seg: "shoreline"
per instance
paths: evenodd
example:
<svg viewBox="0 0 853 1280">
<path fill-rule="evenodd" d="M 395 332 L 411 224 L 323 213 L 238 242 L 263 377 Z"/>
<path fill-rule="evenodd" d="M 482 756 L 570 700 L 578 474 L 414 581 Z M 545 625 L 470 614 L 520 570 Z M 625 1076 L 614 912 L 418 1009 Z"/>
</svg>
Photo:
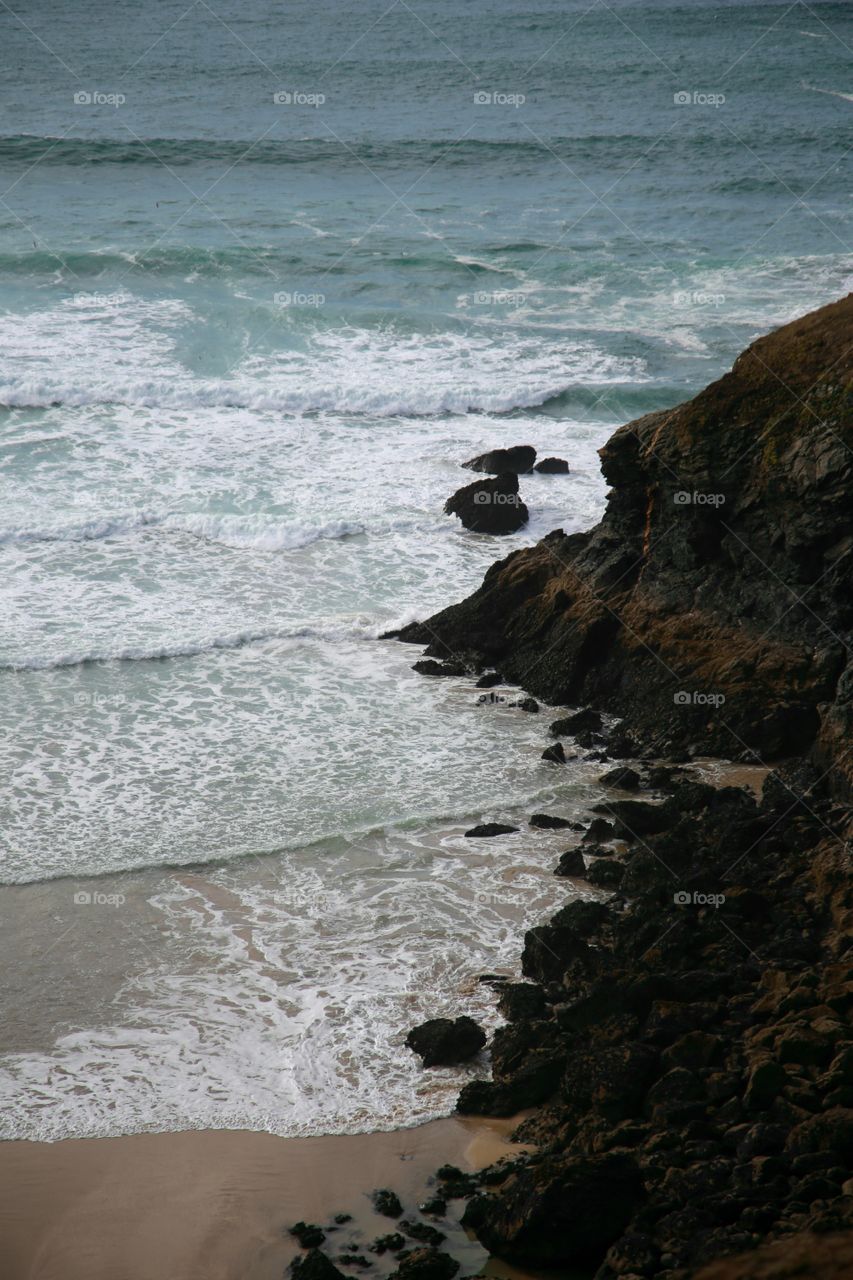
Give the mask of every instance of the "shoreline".
<svg viewBox="0 0 853 1280">
<path fill-rule="evenodd" d="M 198 1130 L 107 1138 L 65 1139 L 50 1143 L 11 1140 L 0 1145 L 0 1231 L 7 1280 L 165 1280 L 279 1280 L 301 1249 L 287 1229 L 299 1220 L 328 1226 L 336 1213 L 352 1214 L 352 1221 L 329 1233 L 324 1248 L 332 1257 L 352 1241 L 362 1254 L 371 1240 L 398 1227 L 392 1219 L 375 1214 L 368 1197 L 373 1190 L 391 1184 L 402 1200 L 406 1216 L 421 1218 L 415 1211 L 425 1196 L 429 1176 L 446 1160 L 472 1172 L 523 1149 L 507 1140 L 520 1118 L 487 1120 L 453 1116 L 408 1129 L 379 1133 L 287 1139 L 249 1130 Z M 437 1222 L 470 1274 L 482 1267 L 487 1254 L 454 1219 L 450 1214 Z M 389 1254 L 380 1259 L 368 1252 L 373 1276 L 395 1266 Z M 484 1274 L 515 1280 L 527 1274 L 500 1264 Z"/>
</svg>

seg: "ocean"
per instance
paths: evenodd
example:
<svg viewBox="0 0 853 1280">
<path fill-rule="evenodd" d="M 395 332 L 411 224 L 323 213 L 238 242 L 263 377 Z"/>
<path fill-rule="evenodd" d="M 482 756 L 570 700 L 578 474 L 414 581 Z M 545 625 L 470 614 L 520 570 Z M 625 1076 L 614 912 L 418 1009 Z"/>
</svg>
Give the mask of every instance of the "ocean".
<svg viewBox="0 0 853 1280">
<path fill-rule="evenodd" d="M 0 176 L 0 593 L 0 965 L 4 1029 L 0 1051 L 0 1136 L 48 1139 L 210 1126 L 315 1135 L 408 1126 L 451 1111 L 460 1083 L 488 1065 L 425 1072 L 402 1044 L 407 1029 L 430 1015 L 468 1013 L 495 1027 L 494 994 L 480 974 L 518 975 L 522 931 L 580 888 L 550 875 L 567 838 L 526 827 L 535 809 L 578 817 L 602 796 L 600 763 L 581 759 L 561 770 L 540 761 L 549 716 L 480 700 L 472 679 L 430 680 L 411 671 L 419 651 L 376 637 L 470 593 L 493 561 L 559 527 L 579 531 L 598 520 L 606 497 L 596 452 L 620 423 L 686 398 L 723 372 L 753 337 L 850 289 L 851 12 L 846 4 L 473 0 L 162 3 L 38 0 L 2 14 Z M 569 460 L 570 475 L 522 478 L 531 524 L 502 540 L 464 532 L 441 505 L 470 476 L 458 464 L 483 449 L 522 442 Z M 463 832 L 480 819 L 514 820 L 519 834 L 472 843 Z"/>
</svg>

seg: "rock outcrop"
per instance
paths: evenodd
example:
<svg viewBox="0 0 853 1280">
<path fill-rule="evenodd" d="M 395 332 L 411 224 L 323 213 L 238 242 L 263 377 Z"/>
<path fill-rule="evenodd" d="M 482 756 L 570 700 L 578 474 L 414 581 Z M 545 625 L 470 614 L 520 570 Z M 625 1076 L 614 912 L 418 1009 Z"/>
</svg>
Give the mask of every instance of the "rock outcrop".
<svg viewBox="0 0 853 1280">
<path fill-rule="evenodd" d="M 494 534 L 508 534 L 516 531 L 529 521 L 529 511 L 520 496 L 517 474 L 505 471 L 492 480 L 476 481 L 457 490 L 445 504 L 444 510 L 446 514 L 454 514 L 460 519 L 465 528 L 475 532 Z"/>
<path fill-rule="evenodd" d="M 406 1046 L 422 1057 L 424 1067 L 454 1065 L 474 1057 L 486 1043 L 486 1034 L 472 1018 L 463 1016 L 454 1020 L 443 1018 L 432 1019 L 411 1030 L 406 1037 Z"/>
<path fill-rule="evenodd" d="M 494 565 L 471 598 L 402 633 L 412 642 L 471 649 L 538 698 L 570 706 L 588 703 L 626 717 L 626 729 L 660 754 L 699 748 L 731 758 L 755 752 L 768 761 L 808 751 L 832 768 L 837 786 L 853 781 L 853 753 L 843 754 L 853 728 L 853 671 L 848 654 L 853 614 L 850 500 L 853 471 L 853 294 L 761 338 L 740 355 L 731 371 L 690 401 L 670 410 L 651 413 L 619 429 L 601 451 L 602 469 L 612 488 L 603 520 L 590 532 L 565 535 L 561 530 Z"/>
<path fill-rule="evenodd" d="M 520 445 L 507 448 L 498 448 L 477 456 L 462 464 L 467 469 L 495 474 L 510 472 L 518 474 L 526 474 L 533 470 L 536 459 L 536 449 L 529 445 Z"/>
</svg>

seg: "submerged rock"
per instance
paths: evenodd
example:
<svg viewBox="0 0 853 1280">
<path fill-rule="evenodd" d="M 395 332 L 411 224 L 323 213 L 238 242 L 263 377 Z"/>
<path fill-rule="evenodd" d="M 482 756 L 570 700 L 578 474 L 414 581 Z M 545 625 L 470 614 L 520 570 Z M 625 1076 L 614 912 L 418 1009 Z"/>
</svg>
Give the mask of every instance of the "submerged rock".
<svg viewBox="0 0 853 1280">
<path fill-rule="evenodd" d="M 431 1019 L 410 1031 L 404 1044 L 422 1057 L 424 1067 L 455 1065 L 474 1057 L 486 1043 L 487 1036 L 474 1020 L 467 1016 L 461 1016 L 454 1021 L 448 1018 Z"/>
<path fill-rule="evenodd" d="M 476 471 L 497 474 L 506 473 L 525 474 L 533 470 L 536 459 L 536 449 L 528 445 L 519 445 L 504 449 L 498 448 L 479 455 L 462 464 L 465 468 Z"/>
<path fill-rule="evenodd" d="M 493 480 L 476 481 L 457 490 L 446 502 L 444 508 L 445 514 L 457 515 L 466 529 L 476 532 L 501 535 L 515 532 L 529 521 L 529 511 L 520 496 L 517 474 L 505 472 Z"/>
</svg>

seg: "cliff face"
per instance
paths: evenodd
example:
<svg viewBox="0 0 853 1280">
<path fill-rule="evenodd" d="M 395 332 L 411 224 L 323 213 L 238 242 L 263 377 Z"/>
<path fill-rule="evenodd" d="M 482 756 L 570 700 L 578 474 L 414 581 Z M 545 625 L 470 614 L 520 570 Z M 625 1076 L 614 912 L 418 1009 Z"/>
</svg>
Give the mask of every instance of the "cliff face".
<svg viewBox="0 0 853 1280">
<path fill-rule="evenodd" d="M 737 758 L 753 751 L 766 761 L 810 751 L 818 764 L 831 768 L 837 794 L 853 782 L 851 640 L 853 540 L 853 294 L 757 340 L 739 357 L 731 371 L 691 400 L 671 410 L 650 414 L 620 428 L 601 451 L 602 469 L 612 488 L 603 520 L 591 532 L 566 536 L 561 530 L 495 564 L 473 596 L 400 634 L 438 657 L 472 653 L 536 695 L 560 704 L 590 703 L 625 717 L 624 729 L 661 754 L 692 749 Z"/>
</svg>

